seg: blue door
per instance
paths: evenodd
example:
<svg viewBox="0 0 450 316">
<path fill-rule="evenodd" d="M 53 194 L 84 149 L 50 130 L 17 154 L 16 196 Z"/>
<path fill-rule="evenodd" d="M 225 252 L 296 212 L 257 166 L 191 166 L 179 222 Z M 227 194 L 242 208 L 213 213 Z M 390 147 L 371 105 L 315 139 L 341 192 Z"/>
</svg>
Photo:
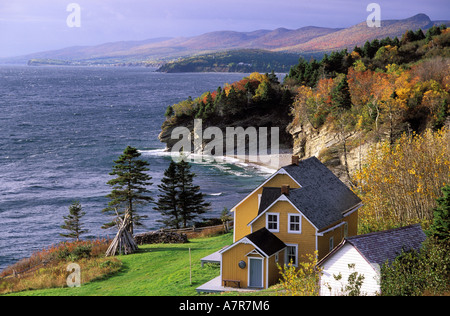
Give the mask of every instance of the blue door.
<svg viewBox="0 0 450 316">
<path fill-rule="evenodd" d="M 249 287 L 263 288 L 263 259 L 255 258 L 249 258 Z"/>
</svg>

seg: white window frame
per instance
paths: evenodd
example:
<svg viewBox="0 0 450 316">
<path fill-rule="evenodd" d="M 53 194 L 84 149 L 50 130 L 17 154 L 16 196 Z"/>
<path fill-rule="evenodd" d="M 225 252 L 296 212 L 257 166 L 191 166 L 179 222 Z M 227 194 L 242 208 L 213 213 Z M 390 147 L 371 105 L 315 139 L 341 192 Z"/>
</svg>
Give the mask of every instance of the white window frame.
<svg viewBox="0 0 450 316">
<path fill-rule="evenodd" d="M 266 228 L 271 232 L 279 232 L 280 228 L 280 223 L 279 218 L 280 220 L 280 214 L 278 213 L 266 213 Z M 278 228 L 274 229 L 269 228 L 269 216 L 276 216 L 276 221 L 277 227 Z M 273 223 L 273 222 L 274 221 L 270 222 Z"/>
<path fill-rule="evenodd" d="M 289 247 L 291 247 L 295 248 L 295 262 L 293 262 L 293 266 L 296 267 L 298 267 L 298 244 L 286 244 L 285 255 L 285 262 L 287 266 L 290 262 L 288 258 L 288 253 Z"/>
<path fill-rule="evenodd" d="M 297 234 L 301 234 L 302 218 L 302 216 L 298 213 L 288 213 L 288 233 Z M 294 216 L 299 218 L 299 223 L 298 221 L 299 229 L 300 230 L 291 230 L 291 216 Z M 296 222 L 295 224 L 297 224 Z"/>
<path fill-rule="evenodd" d="M 334 236 L 332 236 L 331 238 L 330 236 L 329 243 L 329 251 L 331 252 L 334 248 Z"/>
</svg>

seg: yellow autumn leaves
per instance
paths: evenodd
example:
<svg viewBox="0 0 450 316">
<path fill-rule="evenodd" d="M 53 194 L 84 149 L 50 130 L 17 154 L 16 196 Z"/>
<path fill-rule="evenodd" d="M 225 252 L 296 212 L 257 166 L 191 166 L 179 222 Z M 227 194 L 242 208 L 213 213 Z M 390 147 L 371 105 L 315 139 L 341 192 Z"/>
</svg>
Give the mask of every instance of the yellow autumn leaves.
<svg viewBox="0 0 450 316">
<path fill-rule="evenodd" d="M 317 251 L 312 254 L 306 255 L 306 260 L 300 260 L 298 268 L 291 263 L 282 267 L 278 265 L 278 268 L 281 276 L 280 283 L 277 294 L 281 296 L 319 296 L 319 280 L 322 269 L 317 266 L 318 260 L 318 253 Z"/>
<path fill-rule="evenodd" d="M 356 171 L 354 181 L 357 185 L 357 192 L 365 205 L 360 214 L 360 231 L 365 232 L 391 228 L 419 222 L 426 223 L 432 220 L 433 214 L 432 210 L 440 193 L 441 187 L 450 182 L 450 131 L 444 128 L 436 132 L 429 130 L 421 134 L 403 135 L 392 145 L 387 141 L 377 144 L 369 153 L 361 170 Z"/>
</svg>

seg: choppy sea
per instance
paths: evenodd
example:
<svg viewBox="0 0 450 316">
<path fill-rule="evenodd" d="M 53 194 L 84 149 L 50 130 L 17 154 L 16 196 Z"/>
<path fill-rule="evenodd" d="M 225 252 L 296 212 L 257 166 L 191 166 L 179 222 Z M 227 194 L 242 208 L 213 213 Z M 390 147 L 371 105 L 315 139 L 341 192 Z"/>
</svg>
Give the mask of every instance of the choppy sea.
<svg viewBox="0 0 450 316">
<path fill-rule="evenodd" d="M 107 205 L 110 188 L 107 184 L 114 161 L 129 144 L 142 152 L 142 158 L 149 162 L 153 185 L 150 189 L 156 199 L 157 187 L 171 158 L 158 138 L 166 107 L 189 97 L 195 98 L 206 91 L 214 91 L 219 86 L 242 79 L 246 74 L 226 73 L 196 73 L 170 74 L 158 73 L 149 68 L 81 67 L 50 67 L 0 66 L 0 271 L 10 264 L 35 252 L 63 240 L 60 236 L 63 220 L 72 201 L 80 201 L 86 214 L 82 221 L 88 232 L 83 238 L 94 238 L 114 235 L 114 231 L 104 230 L 99 227 L 111 219 L 100 211 Z M 206 217 L 217 217 L 224 207 L 231 208 L 265 178 L 270 171 L 234 161 L 222 163 L 198 163 L 191 166 L 197 176 L 195 180 L 212 206 Z M 159 214 L 149 205 L 140 209 L 138 214 L 149 216 L 135 233 L 160 229 L 158 221 Z"/>
</svg>

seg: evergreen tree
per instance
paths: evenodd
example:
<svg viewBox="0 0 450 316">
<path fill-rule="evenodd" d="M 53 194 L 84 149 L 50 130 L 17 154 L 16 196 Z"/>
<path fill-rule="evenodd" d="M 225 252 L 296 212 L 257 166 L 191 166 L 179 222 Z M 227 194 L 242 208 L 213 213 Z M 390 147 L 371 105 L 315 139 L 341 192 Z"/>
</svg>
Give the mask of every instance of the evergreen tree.
<svg viewBox="0 0 450 316">
<path fill-rule="evenodd" d="M 166 227 L 181 228 L 186 228 L 197 216 L 206 212 L 211 203 L 204 202 L 204 195 L 200 191 L 200 187 L 193 184 L 195 174 L 190 171 L 190 165 L 183 160 L 177 163 L 172 161 L 168 168 L 164 173 L 164 177 L 161 181 L 162 183 L 158 186 L 160 194 L 158 200 L 154 209 L 160 212 L 164 219 L 158 221 L 164 223 Z"/>
<path fill-rule="evenodd" d="M 366 41 L 362 49 L 363 57 L 372 58 L 373 58 L 378 50 L 381 46 L 379 41 L 376 39 L 371 42 L 367 41 Z"/>
<path fill-rule="evenodd" d="M 148 169 L 148 162 L 138 159 L 141 155 L 136 148 L 128 146 L 118 160 L 114 161 L 113 171 L 109 174 L 117 177 L 107 182 L 112 188 L 112 192 L 107 197 L 111 199 L 107 207 L 102 211 L 106 213 L 113 213 L 117 216 L 123 217 L 126 211 L 130 214 L 131 218 L 130 224 L 127 229 L 132 235 L 134 230 L 134 225 L 139 226 L 143 224 L 139 221 L 146 217 L 137 215 L 137 205 L 144 205 L 153 201 L 152 197 L 147 195 L 150 191 L 145 187 L 152 185 L 150 176 L 145 173 Z M 102 228 L 109 228 L 115 226 L 117 221 L 113 221 L 104 225 Z"/>
<path fill-rule="evenodd" d="M 239 98 L 238 93 L 235 88 L 234 86 L 231 86 L 227 97 L 225 93 L 224 99 L 223 114 L 223 116 L 232 116 L 236 115 L 239 111 L 240 110 L 239 105 Z"/>
<path fill-rule="evenodd" d="M 201 101 L 197 103 L 197 112 L 195 116 L 196 119 L 203 119 L 205 114 L 205 105 L 203 101 Z"/>
<path fill-rule="evenodd" d="M 411 30 L 407 30 L 403 35 L 401 40 L 401 44 L 404 45 L 408 43 L 412 42 L 416 40 L 416 36 L 414 32 Z"/>
<path fill-rule="evenodd" d="M 417 41 L 424 39 L 425 39 L 425 36 L 422 30 L 421 29 L 417 30 L 414 34 L 416 42 Z"/>
<path fill-rule="evenodd" d="M 434 215 L 433 222 L 428 231 L 427 230 L 427 235 L 435 238 L 439 241 L 450 242 L 450 184 L 448 184 L 442 188 L 443 196 L 437 199 L 437 205 L 434 209 Z"/>
<path fill-rule="evenodd" d="M 183 225 L 183 228 L 186 228 L 190 222 L 198 216 L 206 212 L 210 205 L 211 204 L 204 201 L 204 195 L 200 191 L 200 187 L 193 184 L 193 180 L 195 175 L 194 173 L 190 171 L 191 166 L 182 159 L 177 165 L 177 171 L 178 191 L 179 189 L 178 198 L 178 204 L 181 217 Z"/>
<path fill-rule="evenodd" d="M 210 92 L 209 91 L 206 98 L 206 102 L 204 110 L 203 119 L 207 119 L 214 114 L 214 101 Z"/>
<path fill-rule="evenodd" d="M 79 202 L 73 202 L 69 209 L 69 216 L 63 216 L 65 224 L 60 227 L 70 232 L 66 234 L 61 233 L 60 236 L 68 238 L 73 238 L 79 241 L 80 235 L 88 232 L 88 230 L 83 230 L 82 228 L 81 219 L 86 213 L 82 211 L 82 207 Z"/>
<path fill-rule="evenodd" d="M 174 111 L 172 106 L 169 105 L 166 110 L 165 115 L 166 118 L 169 118 L 173 116 L 174 115 Z"/>
<path fill-rule="evenodd" d="M 154 209 L 160 212 L 164 219 L 158 221 L 162 223 L 167 227 L 172 227 L 178 229 L 180 228 L 181 218 L 179 209 L 178 204 L 178 187 L 177 168 L 177 164 L 173 160 L 169 166 L 164 172 L 164 176 L 161 181 L 162 183 L 158 186 L 160 193 L 159 198 Z"/>
<path fill-rule="evenodd" d="M 225 93 L 224 92 L 221 87 L 218 87 L 216 95 L 213 106 L 215 114 L 221 116 L 223 116 L 224 112 L 224 100 L 226 97 Z"/>
<path fill-rule="evenodd" d="M 271 83 L 276 85 L 280 84 L 280 83 L 277 76 L 274 71 L 273 69 L 270 74 L 266 73 L 266 75 Z"/>
<path fill-rule="evenodd" d="M 333 105 L 338 108 L 347 109 L 351 108 L 351 97 L 349 89 L 348 82 L 346 76 L 344 76 L 337 86 L 333 89 L 331 98 L 332 96 Z"/>
</svg>

